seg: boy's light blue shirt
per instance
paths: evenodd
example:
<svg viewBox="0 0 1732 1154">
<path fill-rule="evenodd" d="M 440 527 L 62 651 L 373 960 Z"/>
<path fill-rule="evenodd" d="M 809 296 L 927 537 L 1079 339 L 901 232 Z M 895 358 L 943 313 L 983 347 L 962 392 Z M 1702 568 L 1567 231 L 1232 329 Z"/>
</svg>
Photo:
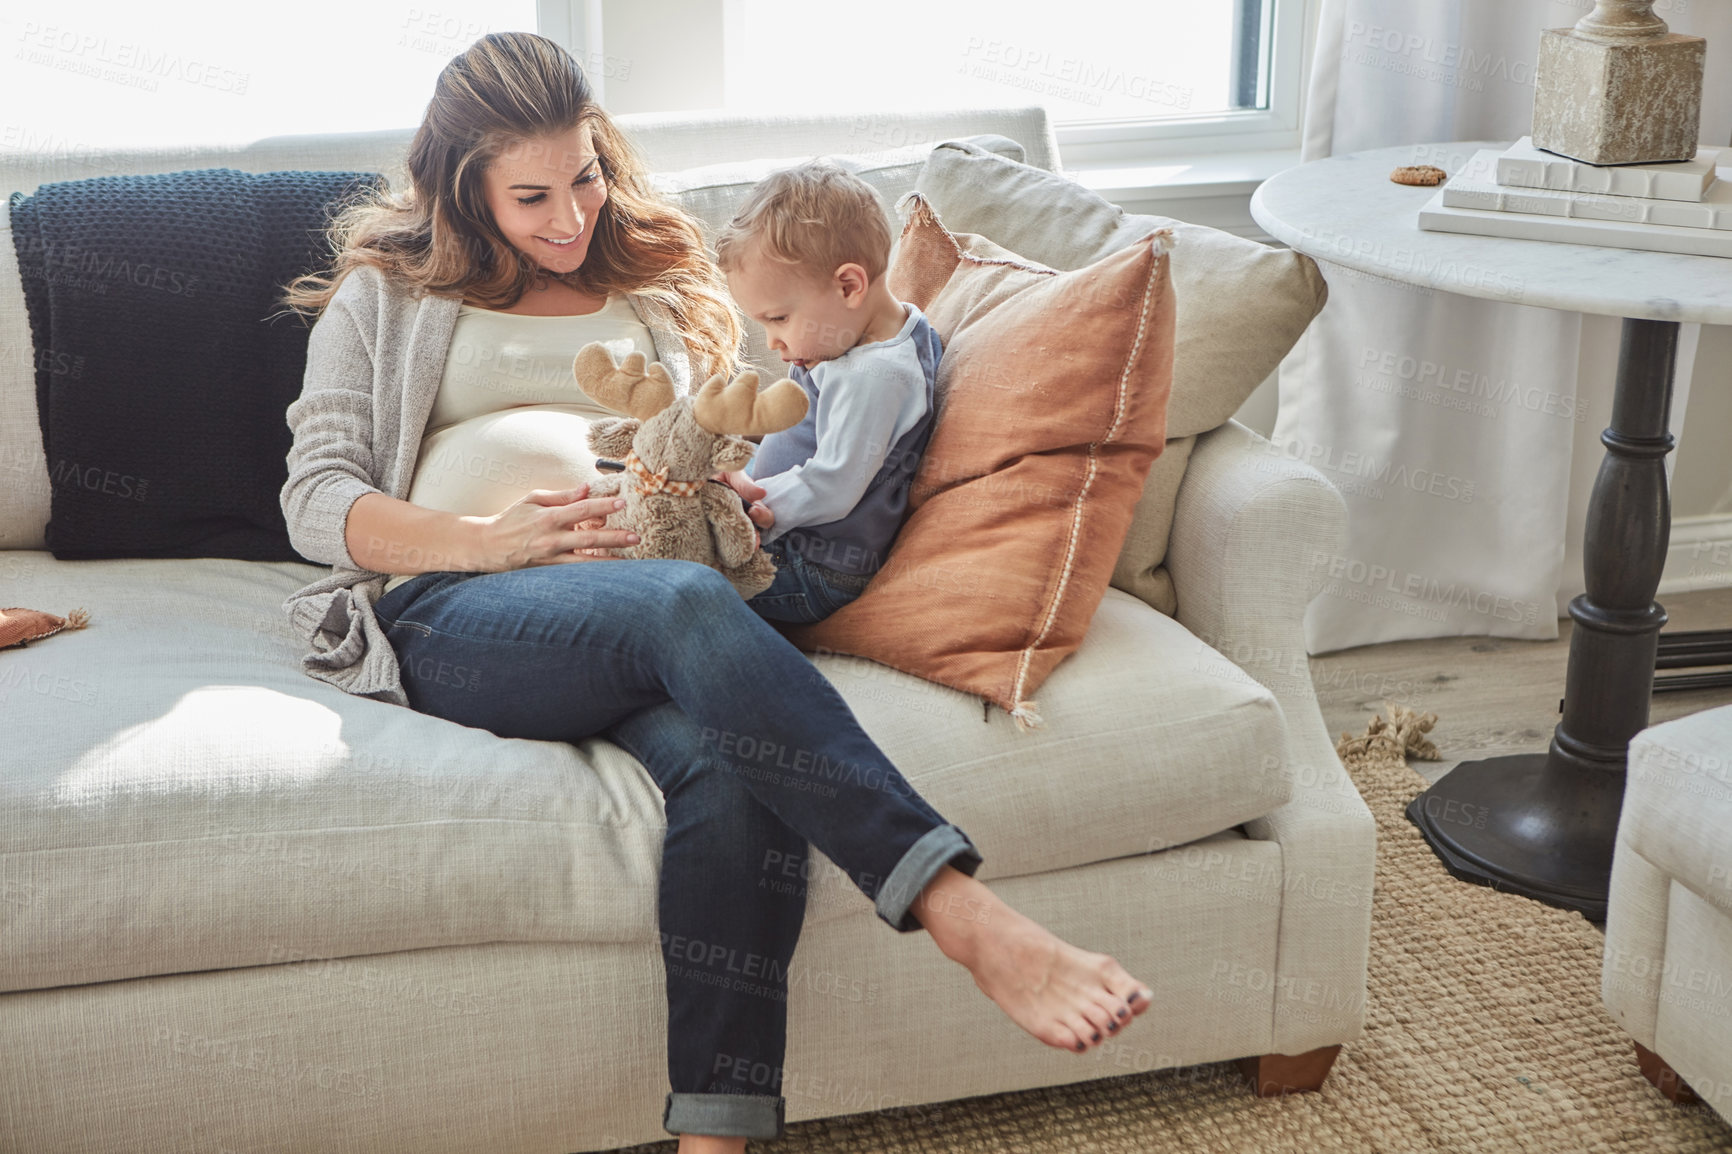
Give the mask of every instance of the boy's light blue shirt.
<svg viewBox="0 0 1732 1154">
<path fill-rule="evenodd" d="M 764 501 L 775 515 L 775 526 L 761 534 L 766 544 L 788 535 L 788 544 L 817 564 L 850 572 L 873 572 L 881 565 L 905 512 L 908 486 L 930 433 L 932 394 L 941 347 L 935 333 L 919 308 L 906 303 L 907 316 L 897 334 L 883 341 L 860 345 L 806 370 L 796 365 L 789 375 L 806 391 L 810 402 L 805 419 L 791 429 L 765 437 L 747 471 L 767 490 Z"/>
</svg>

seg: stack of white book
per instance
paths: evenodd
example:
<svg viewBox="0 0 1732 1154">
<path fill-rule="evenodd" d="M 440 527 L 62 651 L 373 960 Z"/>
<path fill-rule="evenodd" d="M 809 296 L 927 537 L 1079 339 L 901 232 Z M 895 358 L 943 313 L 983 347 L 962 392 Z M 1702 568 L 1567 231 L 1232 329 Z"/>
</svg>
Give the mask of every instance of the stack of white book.
<svg viewBox="0 0 1732 1154">
<path fill-rule="evenodd" d="M 1717 171 L 1720 149 L 1702 149 L 1692 161 L 1598 167 L 1538 149 L 1526 137 L 1507 150 L 1483 149 L 1446 182 L 1419 214 L 1421 229 L 1732 258 L 1732 170 Z"/>
</svg>

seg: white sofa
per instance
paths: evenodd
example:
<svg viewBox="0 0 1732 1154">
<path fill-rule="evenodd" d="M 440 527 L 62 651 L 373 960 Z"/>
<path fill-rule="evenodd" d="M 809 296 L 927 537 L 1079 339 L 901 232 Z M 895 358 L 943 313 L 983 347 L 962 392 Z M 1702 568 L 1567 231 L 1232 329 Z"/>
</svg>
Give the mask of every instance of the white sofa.
<svg viewBox="0 0 1732 1154">
<path fill-rule="evenodd" d="M 0 245 L 0 438 L 0 605 L 91 612 L 91 626 L 0 655 L 0 1150 L 40 1153 L 186 1150 L 561 1153 L 662 1139 L 665 1010 L 654 907 L 662 818 L 659 794 L 641 767 L 611 744 L 513 741 L 342 692 L 303 674 L 281 602 L 326 571 L 312 564 L 203 560 L 58 561 L 42 549 L 49 496 L 15 256 L 8 237 Z M 791 1121 L 1241 1058 L 1260 1093 L 1314 1087 L 1362 1026 L 1375 827 L 1334 754 L 1310 684 L 1300 619 L 1318 581 L 1309 559 L 1336 546 L 1344 507 L 1323 478 L 1231 422 L 1198 437 L 1182 480 L 1168 555 L 1177 619 L 1112 588 L 1085 643 L 1040 691 L 1046 728 L 1026 735 L 974 698 L 856 658 L 815 657 L 877 741 L 930 801 L 983 849 L 982 879 L 1071 942 L 1112 954 L 1155 988 L 1155 1004 L 1130 1031 L 1083 1056 L 1051 1050 L 1020 1033 L 923 934 L 893 934 L 832 864 L 816 872 L 791 982 L 786 1094 Z M 1021 142 L 1031 165 L 1058 167 L 1051 129 L 1039 109 L 911 117 L 622 119 L 659 174 L 725 159 L 884 151 L 986 132 Z M 244 148 L 0 159 L 0 192 L 88 176 L 212 167 L 382 170 L 397 182 L 408 131 L 268 139 Z M 915 170 L 875 169 L 886 193 L 910 188 Z M 707 181 L 687 174 L 669 186 L 699 197 Z"/>
<path fill-rule="evenodd" d="M 1602 1000 L 1614 1019 L 1632 1036 L 1640 1069 L 1662 1092 L 1677 1102 L 1704 1100 L 1723 1117 L 1732 1120 L 1732 858 L 1732 706 L 1722 706 L 1648 728 L 1631 740 L 1626 788 L 1613 860 L 1602 971 Z"/>
</svg>

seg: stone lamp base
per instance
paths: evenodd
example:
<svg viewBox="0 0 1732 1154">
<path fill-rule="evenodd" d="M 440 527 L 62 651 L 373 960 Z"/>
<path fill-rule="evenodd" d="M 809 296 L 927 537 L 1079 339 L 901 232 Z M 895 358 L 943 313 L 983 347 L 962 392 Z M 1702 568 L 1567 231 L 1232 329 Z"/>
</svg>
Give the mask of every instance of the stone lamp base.
<svg viewBox="0 0 1732 1154">
<path fill-rule="evenodd" d="M 1672 33 L 1618 44 L 1584 36 L 1576 29 L 1547 29 L 1542 34 L 1537 70 L 1532 138 L 1536 147 L 1591 164 L 1605 165 L 1692 160 L 1697 154 L 1706 42 L 1703 38 Z"/>
</svg>

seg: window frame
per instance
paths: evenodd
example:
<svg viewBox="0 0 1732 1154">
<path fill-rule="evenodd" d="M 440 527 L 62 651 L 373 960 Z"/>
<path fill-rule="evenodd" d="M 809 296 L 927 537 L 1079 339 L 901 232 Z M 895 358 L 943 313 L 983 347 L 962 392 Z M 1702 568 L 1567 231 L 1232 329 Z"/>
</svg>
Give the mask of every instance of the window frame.
<svg viewBox="0 0 1732 1154">
<path fill-rule="evenodd" d="M 1132 166 L 1154 160 L 1223 152 L 1262 152 L 1298 150 L 1301 142 L 1312 33 L 1319 0 L 1269 0 L 1274 5 L 1269 19 L 1270 55 L 1267 108 L 1224 111 L 1196 116 L 1059 124 L 1054 125 L 1065 168 Z"/>
<path fill-rule="evenodd" d="M 1273 6 L 1267 24 L 1270 47 L 1267 108 L 1226 111 L 1194 116 L 1166 116 L 1053 125 L 1066 168 L 1135 166 L 1159 159 L 1229 152 L 1241 153 L 1297 151 L 1300 145 L 1311 51 L 1321 0 L 1267 0 Z M 579 60 L 600 59 L 604 50 L 604 10 L 608 0 L 537 0 L 538 31 L 565 45 Z M 727 12 L 741 0 L 675 0 L 690 5 L 720 5 L 725 26 L 733 22 Z M 605 101 L 604 77 L 591 77 L 601 98 Z M 713 51 L 726 52 L 720 43 Z"/>
</svg>

